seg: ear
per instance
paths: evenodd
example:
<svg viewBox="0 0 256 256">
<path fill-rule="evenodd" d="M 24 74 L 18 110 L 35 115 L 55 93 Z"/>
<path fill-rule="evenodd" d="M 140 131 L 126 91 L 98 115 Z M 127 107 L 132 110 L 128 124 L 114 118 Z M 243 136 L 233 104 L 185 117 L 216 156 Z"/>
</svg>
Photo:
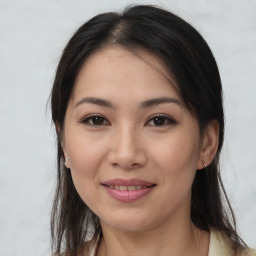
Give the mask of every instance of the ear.
<svg viewBox="0 0 256 256">
<path fill-rule="evenodd" d="M 200 153 L 197 165 L 197 169 L 199 170 L 205 168 L 204 164 L 205 165 L 207 166 L 211 163 L 215 156 L 218 148 L 219 140 L 219 124 L 217 120 L 212 120 L 207 126 L 204 131 L 202 140 Z"/>
<path fill-rule="evenodd" d="M 65 167 L 70 169 L 70 164 L 69 157 L 64 151 L 64 161 Z"/>
<path fill-rule="evenodd" d="M 64 156 L 62 157 L 64 157 L 64 161 L 65 167 L 70 169 L 70 165 L 69 156 L 66 151 L 65 147 L 65 143 L 61 142 L 61 144 Z"/>
<path fill-rule="evenodd" d="M 65 167 L 70 169 L 70 163 L 69 156 L 66 151 L 65 147 L 65 143 L 62 142 L 61 144 L 64 156 L 62 157 L 64 157 L 64 161 Z"/>
<path fill-rule="evenodd" d="M 61 146 L 63 153 L 64 163 L 66 168 L 70 168 L 70 165 L 69 156 L 66 151 L 65 142 L 63 136 L 60 135 L 61 145 Z M 56 128 L 56 131 L 59 132 L 60 132 L 60 127 L 58 123 L 55 124 Z"/>
</svg>

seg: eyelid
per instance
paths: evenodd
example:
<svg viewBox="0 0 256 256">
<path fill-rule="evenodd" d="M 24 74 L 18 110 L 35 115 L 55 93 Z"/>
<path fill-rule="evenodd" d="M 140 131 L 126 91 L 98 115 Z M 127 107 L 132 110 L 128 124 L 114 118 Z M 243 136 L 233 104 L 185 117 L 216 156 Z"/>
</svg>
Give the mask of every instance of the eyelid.
<svg viewBox="0 0 256 256">
<path fill-rule="evenodd" d="M 92 126 L 96 127 L 99 126 L 99 127 L 101 126 L 110 125 L 110 123 L 104 115 L 96 113 L 92 114 L 87 115 L 80 120 L 79 122 L 83 124 Z M 90 120 L 95 117 L 99 117 L 105 119 L 103 120 L 107 122 L 107 124 L 98 125 L 92 124 L 89 123 L 89 119 Z"/>
<path fill-rule="evenodd" d="M 148 124 L 148 123 L 154 119 L 154 118 L 159 117 L 164 118 L 170 121 L 169 122 L 168 124 L 160 125 L 159 126 L 163 126 L 170 125 L 178 123 L 177 122 L 174 118 L 167 114 L 155 114 L 151 116 L 150 116 L 147 121 L 146 124 L 147 126 Z M 148 125 L 150 126 L 156 126 L 158 125 Z"/>
<path fill-rule="evenodd" d="M 158 113 L 160 114 L 155 114 L 149 117 L 147 121 L 146 120 L 146 125 L 152 126 L 164 126 L 171 125 L 177 123 L 175 119 L 169 115 L 168 114 L 164 114 Z M 97 127 L 103 126 L 110 125 L 110 123 L 104 115 L 97 113 L 93 113 L 95 114 L 89 114 L 82 118 L 79 122 L 86 125 Z M 167 124 L 157 125 L 156 124 L 152 125 L 152 124 L 150 125 L 149 122 L 153 121 L 154 118 L 158 118 L 157 117 L 163 118 L 163 119 L 167 120 L 168 123 Z M 98 117 L 102 118 L 104 123 L 102 124 L 94 124 L 89 122 L 91 119 Z"/>
</svg>

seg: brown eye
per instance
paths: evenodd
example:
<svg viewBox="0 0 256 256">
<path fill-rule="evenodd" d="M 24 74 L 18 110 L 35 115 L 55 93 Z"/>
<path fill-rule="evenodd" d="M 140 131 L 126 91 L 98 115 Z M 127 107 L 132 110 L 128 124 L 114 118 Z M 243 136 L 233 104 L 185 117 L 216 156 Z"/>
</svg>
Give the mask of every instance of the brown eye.
<svg viewBox="0 0 256 256">
<path fill-rule="evenodd" d="M 155 126 L 156 125 L 164 125 L 166 122 L 166 118 L 162 117 L 154 117 L 156 118 L 152 118 L 154 119 L 152 120 Z"/>
<path fill-rule="evenodd" d="M 172 118 L 166 116 L 160 115 L 159 115 L 152 117 L 147 123 L 147 125 L 154 126 L 161 126 L 168 125 L 176 123 Z"/>
<path fill-rule="evenodd" d="M 86 117 L 86 118 L 82 120 L 82 123 L 89 125 L 96 126 L 108 125 L 110 123 L 102 116 L 98 115 L 94 115 L 92 116 Z"/>
</svg>

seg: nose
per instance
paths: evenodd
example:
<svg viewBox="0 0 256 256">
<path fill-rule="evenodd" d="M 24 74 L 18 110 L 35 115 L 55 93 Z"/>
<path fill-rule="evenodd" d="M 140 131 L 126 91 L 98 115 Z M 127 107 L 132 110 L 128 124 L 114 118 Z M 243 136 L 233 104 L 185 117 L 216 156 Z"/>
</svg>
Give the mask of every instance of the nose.
<svg viewBox="0 0 256 256">
<path fill-rule="evenodd" d="M 147 160 L 146 152 L 142 142 L 139 138 L 140 136 L 134 130 L 127 128 L 129 127 L 125 127 L 113 135 L 113 139 L 110 146 L 111 149 L 108 155 L 108 160 L 110 164 L 121 169 L 128 170 L 139 168 L 146 164 Z"/>
</svg>

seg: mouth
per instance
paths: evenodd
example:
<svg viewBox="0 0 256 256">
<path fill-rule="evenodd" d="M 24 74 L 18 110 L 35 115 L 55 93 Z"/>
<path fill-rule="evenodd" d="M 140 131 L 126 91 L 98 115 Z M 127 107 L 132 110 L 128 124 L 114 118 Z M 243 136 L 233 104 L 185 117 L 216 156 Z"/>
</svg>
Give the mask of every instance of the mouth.
<svg viewBox="0 0 256 256">
<path fill-rule="evenodd" d="M 122 202 L 131 202 L 140 199 L 145 196 L 153 190 L 156 186 L 157 185 L 146 181 L 135 179 L 128 180 L 118 179 L 113 179 L 115 180 L 110 180 L 100 184 L 105 188 L 105 189 L 110 196 L 115 199 Z"/>
<path fill-rule="evenodd" d="M 119 185 L 121 186 L 117 185 L 113 186 L 114 185 L 104 185 L 112 189 L 115 189 L 121 191 L 132 191 L 144 189 L 151 187 L 151 186 L 127 186 Z M 153 186 L 155 185 L 151 185 Z"/>
</svg>

